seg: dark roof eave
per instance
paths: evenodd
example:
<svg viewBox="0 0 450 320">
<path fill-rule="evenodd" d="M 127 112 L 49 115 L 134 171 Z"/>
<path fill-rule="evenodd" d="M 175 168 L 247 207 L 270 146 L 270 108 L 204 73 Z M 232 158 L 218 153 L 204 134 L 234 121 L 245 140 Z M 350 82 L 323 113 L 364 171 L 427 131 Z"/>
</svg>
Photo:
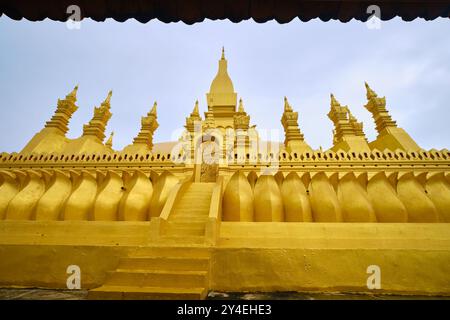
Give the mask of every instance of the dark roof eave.
<svg viewBox="0 0 450 320">
<path fill-rule="evenodd" d="M 233 22 L 238 22 L 250 19 L 260 23 L 274 20 L 280 23 L 286 23 L 298 18 L 303 21 L 319 18 L 323 21 L 336 20 L 347 22 L 353 19 L 365 21 L 371 16 L 366 11 L 369 5 L 376 4 L 381 8 L 381 20 L 389 20 L 397 16 L 406 21 L 422 18 L 426 20 L 433 20 L 439 17 L 450 18 L 450 0 L 399 0 L 395 1 L 379 0 L 284 0 L 140 0 L 37 0 L 0 0 L 0 16 L 3 14 L 15 20 L 20 20 L 24 18 L 31 21 L 41 21 L 47 18 L 57 21 L 66 21 L 69 16 L 66 12 L 69 5 L 79 5 L 83 18 L 90 18 L 96 21 L 103 21 L 108 18 L 112 18 L 117 21 L 122 22 L 133 18 L 143 23 L 156 19 L 166 23 L 182 21 L 187 24 L 191 24 L 209 19 L 213 20 L 222 19 L 228 19 Z"/>
</svg>

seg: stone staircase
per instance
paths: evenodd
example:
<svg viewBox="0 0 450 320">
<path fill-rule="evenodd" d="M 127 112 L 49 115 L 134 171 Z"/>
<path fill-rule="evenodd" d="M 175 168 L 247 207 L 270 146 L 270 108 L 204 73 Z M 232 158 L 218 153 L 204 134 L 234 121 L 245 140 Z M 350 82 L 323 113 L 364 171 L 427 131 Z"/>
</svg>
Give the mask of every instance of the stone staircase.
<svg viewBox="0 0 450 320">
<path fill-rule="evenodd" d="M 204 245 L 205 239 L 205 230 L 214 183 L 192 183 L 175 206 L 161 237 L 156 245 L 140 248 L 129 257 L 121 258 L 117 269 L 109 273 L 105 285 L 89 291 L 88 299 L 200 299 L 204 299 L 208 293 L 210 265 L 210 249 Z"/>
<path fill-rule="evenodd" d="M 167 227 L 161 240 L 165 243 L 165 240 L 180 240 L 187 244 L 189 242 L 193 244 L 204 242 L 205 230 L 206 224 L 208 217 L 212 193 L 215 183 L 192 183 L 186 191 L 183 196 L 177 204 L 175 204 L 174 212 L 170 215 Z"/>
</svg>

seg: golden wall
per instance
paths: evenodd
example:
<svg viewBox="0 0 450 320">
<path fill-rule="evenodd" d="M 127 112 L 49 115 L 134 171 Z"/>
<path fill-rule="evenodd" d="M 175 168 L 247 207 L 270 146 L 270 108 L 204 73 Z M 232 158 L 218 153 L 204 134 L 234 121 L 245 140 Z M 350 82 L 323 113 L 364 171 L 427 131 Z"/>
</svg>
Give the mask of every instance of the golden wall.
<svg viewBox="0 0 450 320">
<path fill-rule="evenodd" d="M 366 282 L 368 277 L 367 266 L 378 265 L 381 269 L 381 289 L 376 292 L 411 294 L 450 295 L 449 269 L 450 253 L 450 224 L 396 223 L 375 224 L 367 223 L 278 223 L 272 222 L 260 223 L 250 222 L 242 223 L 222 222 L 218 244 L 211 247 L 211 269 L 210 290 L 223 291 L 327 291 L 368 292 Z M 3 221 L 0 225 L 0 285 L 5 286 L 17 286 L 55 288 L 65 288 L 68 275 L 66 270 L 69 265 L 78 265 L 81 270 L 81 289 L 88 289 L 100 286 L 107 276 L 108 272 L 116 268 L 120 258 L 131 254 L 140 248 L 155 245 L 151 239 L 149 222 L 23 221 Z"/>
<path fill-rule="evenodd" d="M 375 150 L 371 152 L 307 152 L 300 154 L 282 152 L 278 158 L 270 154 L 255 160 L 249 155 L 243 159 L 234 159 L 218 168 L 218 174 L 226 177 L 223 199 L 223 221 L 351 222 L 450 222 L 450 196 L 449 173 L 450 154 L 447 150 L 424 152 L 380 152 Z M 180 181 L 192 176 L 193 168 L 173 161 L 173 157 L 167 154 L 127 155 L 118 154 L 104 155 L 80 155 L 72 156 L 0 154 L 0 218 L 8 220 L 52 220 L 143 221 L 159 216 L 172 188 Z M 263 171 L 269 166 L 276 173 L 268 174 Z"/>
</svg>

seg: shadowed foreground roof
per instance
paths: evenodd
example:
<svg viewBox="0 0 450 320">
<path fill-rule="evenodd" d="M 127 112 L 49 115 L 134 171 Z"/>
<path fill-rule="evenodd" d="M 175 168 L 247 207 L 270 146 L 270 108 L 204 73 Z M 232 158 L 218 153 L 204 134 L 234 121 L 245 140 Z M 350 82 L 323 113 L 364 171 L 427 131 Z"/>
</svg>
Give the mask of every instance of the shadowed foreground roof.
<svg viewBox="0 0 450 320">
<path fill-rule="evenodd" d="M 71 5 L 78 5 L 81 9 L 82 17 L 100 21 L 111 18 L 121 22 L 134 18 L 141 22 L 147 22 L 153 19 L 157 19 L 164 22 L 174 22 L 181 21 L 190 24 L 208 19 L 228 19 L 233 22 L 238 22 L 252 18 L 258 22 L 264 22 L 275 19 L 278 23 L 286 23 L 298 17 L 303 21 L 319 18 L 324 21 L 334 19 L 346 22 L 354 18 L 365 22 L 373 12 L 367 13 L 367 8 L 371 5 L 378 5 L 381 10 L 381 20 L 388 20 L 398 16 L 407 21 L 421 18 L 432 20 L 441 17 L 450 18 L 450 0 L 400 0 L 396 1 L 378 0 L 371 1 L 365 0 L 226 0 L 85 0 L 0 0 L 0 16 L 4 14 L 12 19 L 19 20 L 23 18 L 33 21 L 39 21 L 47 18 L 59 21 L 66 21 L 68 17 L 67 8 Z"/>
</svg>

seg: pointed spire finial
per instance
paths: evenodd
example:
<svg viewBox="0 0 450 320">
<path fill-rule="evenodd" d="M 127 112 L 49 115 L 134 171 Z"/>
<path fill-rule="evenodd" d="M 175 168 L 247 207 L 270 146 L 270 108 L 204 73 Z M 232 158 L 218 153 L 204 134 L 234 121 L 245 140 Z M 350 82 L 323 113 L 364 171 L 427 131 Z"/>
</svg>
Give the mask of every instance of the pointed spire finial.
<svg viewBox="0 0 450 320">
<path fill-rule="evenodd" d="M 244 113 L 245 111 L 244 109 L 243 102 L 242 98 L 240 98 L 239 103 L 238 112 Z"/>
<path fill-rule="evenodd" d="M 284 100 L 284 111 L 287 112 L 292 112 L 293 110 L 288 101 L 287 97 L 285 95 Z"/>
<path fill-rule="evenodd" d="M 367 82 L 365 82 L 366 92 L 366 96 L 369 101 L 372 98 L 377 97 L 377 95 L 370 87 Z"/>
<path fill-rule="evenodd" d="M 76 85 L 72 91 L 66 96 L 66 100 L 68 98 L 74 98 L 76 100 L 77 91 L 78 89 L 78 85 Z"/>
<path fill-rule="evenodd" d="M 340 104 L 336 99 L 332 93 L 330 95 L 331 102 L 331 106 L 339 106 Z"/>
<path fill-rule="evenodd" d="M 152 108 L 150 112 L 150 114 L 152 114 L 156 116 L 157 114 L 157 102 L 155 101 Z"/>
<path fill-rule="evenodd" d="M 104 104 L 105 104 L 109 105 L 110 103 L 111 98 L 112 94 L 112 90 L 111 89 L 108 93 L 108 94 L 103 103 Z"/>
<path fill-rule="evenodd" d="M 113 143 L 114 131 L 112 131 L 110 135 L 110 136 L 105 144 L 108 147 L 112 148 Z"/>
<path fill-rule="evenodd" d="M 221 59 L 224 60 L 225 58 L 225 50 L 223 45 L 222 50 L 222 54 Z"/>
<path fill-rule="evenodd" d="M 192 114 L 195 115 L 199 115 L 199 108 L 198 103 L 199 105 L 198 98 L 195 102 L 195 104 Z"/>
</svg>

